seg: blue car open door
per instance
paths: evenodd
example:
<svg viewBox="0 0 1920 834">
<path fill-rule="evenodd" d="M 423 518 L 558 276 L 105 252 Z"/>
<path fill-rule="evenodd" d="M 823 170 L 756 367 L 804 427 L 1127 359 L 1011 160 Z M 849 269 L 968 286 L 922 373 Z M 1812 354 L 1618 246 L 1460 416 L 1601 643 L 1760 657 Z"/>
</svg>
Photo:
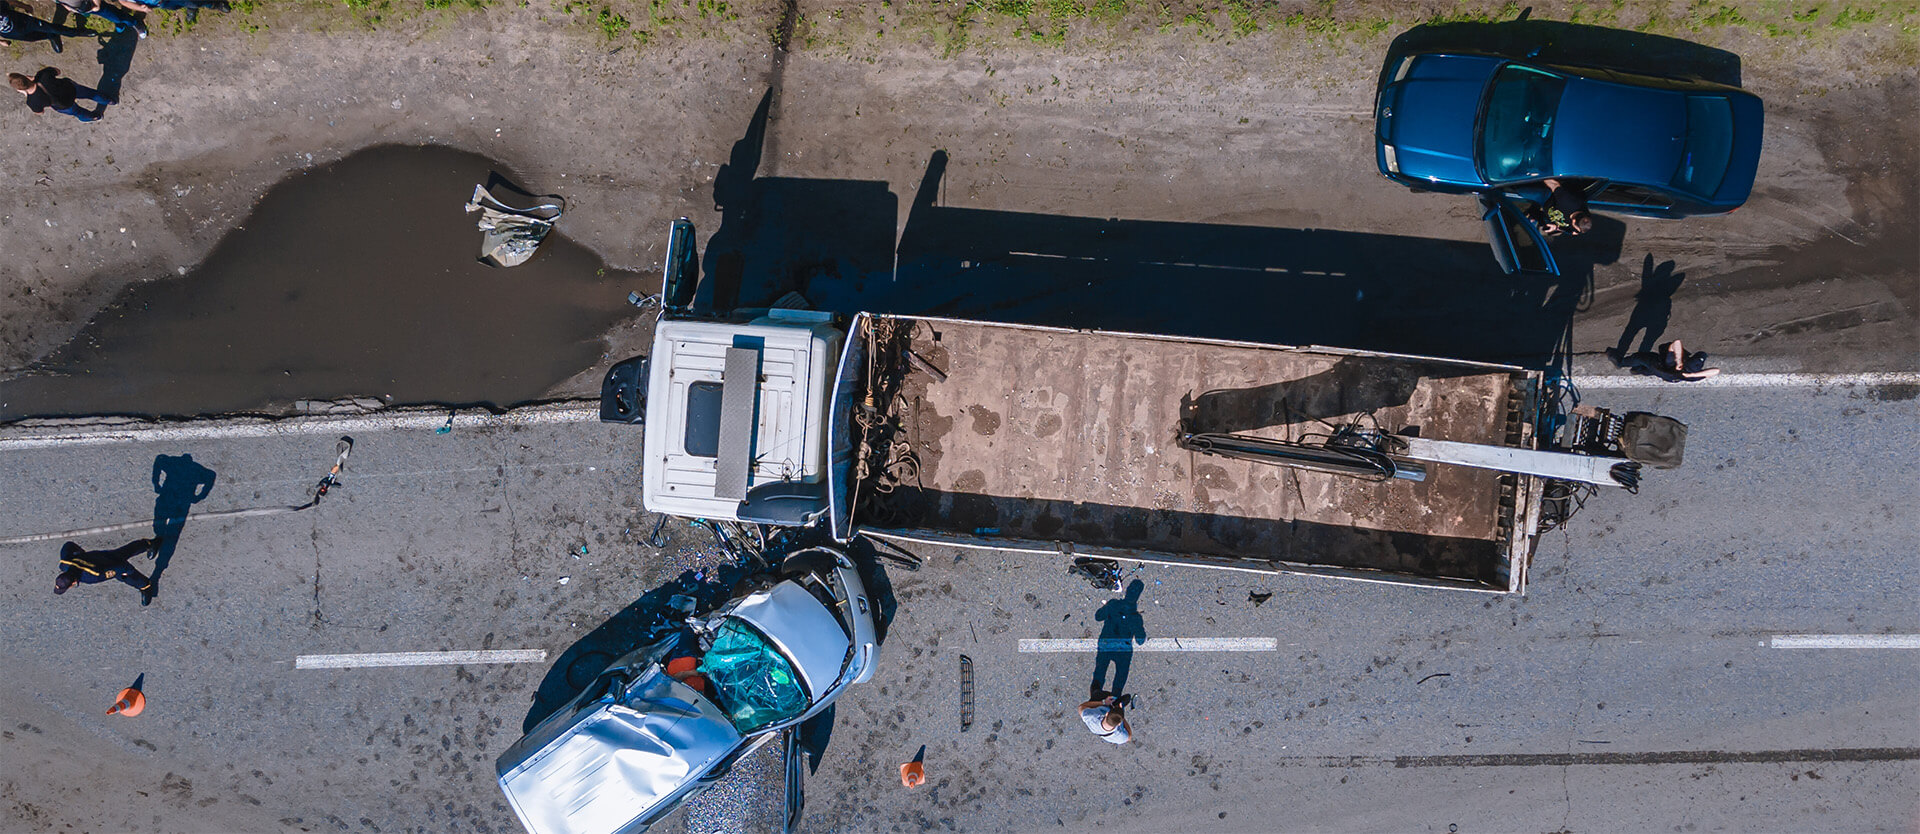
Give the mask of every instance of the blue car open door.
<svg viewBox="0 0 1920 834">
<path fill-rule="evenodd" d="M 1528 274 L 1557 276 L 1559 271 L 1544 236 L 1536 225 L 1512 202 L 1493 192 L 1479 197 L 1489 240 L 1495 259 L 1505 274 Z"/>
</svg>

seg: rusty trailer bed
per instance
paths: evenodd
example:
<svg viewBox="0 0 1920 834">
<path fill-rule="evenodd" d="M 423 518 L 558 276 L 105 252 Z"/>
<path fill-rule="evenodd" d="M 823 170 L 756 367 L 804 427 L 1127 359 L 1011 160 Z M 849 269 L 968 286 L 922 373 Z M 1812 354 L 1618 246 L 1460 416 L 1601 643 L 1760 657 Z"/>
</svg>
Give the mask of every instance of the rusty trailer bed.
<svg viewBox="0 0 1920 834">
<path fill-rule="evenodd" d="M 1501 592 L 1521 592 L 1537 526 L 1538 480 L 1530 477 L 1448 466 L 1429 466 L 1425 480 L 1383 482 L 1194 453 L 1175 445 L 1184 418 L 1195 432 L 1225 432 L 1295 440 L 1356 419 L 1430 438 L 1531 448 L 1538 372 L 1498 365 L 1372 353 L 908 317 L 866 316 L 855 324 L 891 335 L 916 357 L 895 350 L 894 382 L 881 405 L 916 458 L 909 483 L 881 484 L 882 475 L 863 481 L 856 524 L 896 538 L 1447 586 Z"/>
</svg>

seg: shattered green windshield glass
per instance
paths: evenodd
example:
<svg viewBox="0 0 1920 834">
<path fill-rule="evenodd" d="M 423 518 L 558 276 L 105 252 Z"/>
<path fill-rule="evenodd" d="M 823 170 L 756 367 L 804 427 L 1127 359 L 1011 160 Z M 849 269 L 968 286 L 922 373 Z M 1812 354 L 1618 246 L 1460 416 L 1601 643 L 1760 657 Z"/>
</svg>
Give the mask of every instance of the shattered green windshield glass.
<svg viewBox="0 0 1920 834">
<path fill-rule="evenodd" d="M 808 704 L 807 695 L 789 661 L 753 628 L 738 620 L 728 619 L 717 632 L 712 646 L 701 660 L 699 671 L 713 684 L 720 705 L 738 731 L 745 733 L 803 714 Z"/>
</svg>

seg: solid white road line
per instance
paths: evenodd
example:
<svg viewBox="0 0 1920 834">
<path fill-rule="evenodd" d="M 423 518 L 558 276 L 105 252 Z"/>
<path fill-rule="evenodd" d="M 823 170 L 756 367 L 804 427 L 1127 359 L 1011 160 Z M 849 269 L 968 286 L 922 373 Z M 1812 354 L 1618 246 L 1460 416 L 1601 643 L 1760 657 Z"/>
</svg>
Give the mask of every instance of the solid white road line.
<svg viewBox="0 0 1920 834">
<path fill-rule="evenodd" d="M 1134 643 L 1131 639 L 1020 639 L 1018 649 L 1021 653 L 1091 652 L 1096 651 L 1170 652 L 1183 651 L 1208 652 L 1247 651 L 1277 651 L 1277 640 L 1273 638 L 1151 638 L 1142 643 Z"/>
<path fill-rule="evenodd" d="M 1798 373 L 1723 373 L 1709 379 L 1682 383 L 1672 383 L 1650 376 L 1620 375 L 1576 375 L 1572 377 L 1574 384 L 1582 390 L 1606 390 L 1672 388 L 1679 390 L 1694 388 L 1774 388 L 1906 384 L 1920 384 L 1920 372 L 1867 372 L 1863 373 L 1812 374 Z"/>
<path fill-rule="evenodd" d="M 351 416 L 316 416 L 267 420 L 247 418 L 164 423 L 140 423 L 105 425 L 78 425 L 67 427 L 28 427 L 0 430 L 0 449 L 26 449 L 59 446 L 134 443 L 164 443 L 245 438 L 268 438 L 326 434 L 346 434 L 437 429 L 447 425 L 448 410 L 412 411 Z M 498 415 L 479 411 L 456 414 L 453 425 L 458 430 L 596 421 L 599 417 L 598 405 L 558 404 L 520 408 Z"/>
<path fill-rule="evenodd" d="M 1920 649 L 1920 634 L 1781 634 L 1772 636 L 1762 645 L 1776 649 Z"/>
<path fill-rule="evenodd" d="M 305 655 L 296 658 L 295 669 L 329 669 L 373 667 L 542 662 L 547 658 L 547 650 L 524 649 L 518 650 L 420 652 L 372 653 L 361 654 Z"/>
</svg>

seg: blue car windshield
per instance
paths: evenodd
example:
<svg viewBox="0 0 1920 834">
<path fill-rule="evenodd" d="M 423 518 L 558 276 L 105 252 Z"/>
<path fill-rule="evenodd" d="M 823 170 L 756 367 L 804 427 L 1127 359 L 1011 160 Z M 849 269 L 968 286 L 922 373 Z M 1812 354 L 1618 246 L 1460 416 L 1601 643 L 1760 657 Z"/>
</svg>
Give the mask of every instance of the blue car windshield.
<svg viewBox="0 0 1920 834">
<path fill-rule="evenodd" d="M 1480 122 L 1479 162 L 1483 175 L 1490 184 L 1550 175 L 1552 128 L 1565 83 L 1563 78 L 1524 66 L 1509 64 L 1496 74 L 1490 85 Z"/>
<path fill-rule="evenodd" d="M 1672 181 L 1672 185 L 1691 194 L 1710 199 L 1719 188 L 1730 162 L 1733 136 L 1731 104 L 1724 96 L 1693 95 L 1688 97 L 1688 121 L 1686 145 L 1680 165 Z"/>
</svg>

